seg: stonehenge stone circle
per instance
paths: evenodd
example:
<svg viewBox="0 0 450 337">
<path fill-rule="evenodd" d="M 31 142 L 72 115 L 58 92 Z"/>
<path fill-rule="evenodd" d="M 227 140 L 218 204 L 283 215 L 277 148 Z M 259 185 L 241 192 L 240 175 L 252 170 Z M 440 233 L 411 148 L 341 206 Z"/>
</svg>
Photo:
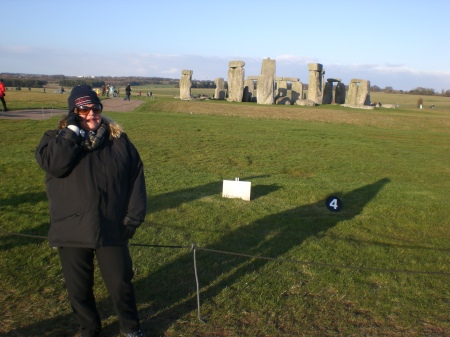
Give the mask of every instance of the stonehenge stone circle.
<svg viewBox="0 0 450 337">
<path fill-rule="evenodd" d="M 268 58 L 262 60 L 261 72 L 260 76 L 250 76 L 245 80 L 245 61 L 230 61 L 228 72 L 228 96 L 225 87 L 225 82 L 223 78 L 215 78 L 215 86 L 214 99 L 227 100 L 233 102 L 255 102 L 266 105 L 277 104 L 293 104 L 311 106 L 336 103 L 343 106 L 370 109 L 374 108 L 370 101 L 370 81 L 361 79 L 351 79 L 346 93 L 346 87 L 339 78 L 328 78 L 324 84 L 324 76 L 325 72 L 321 63 L 308 63 L 309 79 L 307 94 L 303 93 L 303 84 L 299 78 L 283 77 L 276 77 L 276 60 Z M 180 80 L 180 100 L 191 100 L 192 70 L 182 70 L 182 76 Z M 389 104 L 385 106 L 391 108 Z"/>
</svg>

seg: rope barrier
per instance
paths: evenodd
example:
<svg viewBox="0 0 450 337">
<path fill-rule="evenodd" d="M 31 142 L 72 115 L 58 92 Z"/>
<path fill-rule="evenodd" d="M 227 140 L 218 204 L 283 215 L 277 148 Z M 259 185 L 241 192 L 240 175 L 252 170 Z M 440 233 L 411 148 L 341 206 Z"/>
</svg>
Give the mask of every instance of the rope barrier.
<svg viewBox="0 0 450 337">
<path fill-rule="evenodd" d="M 204 251 L 208 252 L 234 256 L 273 261 L 292 263 L 303 265 L 345 269 L 380 272 L 399 273 L 413 274 L 436 275 L 450 275 L 450 272 L 442 271 L 419 271 L 400 269 L 392 269 L 369 267 L 346 265 L 341 265 L 309 261 L 309 262 L 297 260 L 289 259 L 277 258 L 233 252 L 200 247 L 195 244 L 187 245 L 163 245 L 153 244 L 133 243 L 129 243 L 129 246 L 133 246 L 155 248 L 187 249 L 195 251 Z M 0 230 L 2 233 L 14 236 L 25 237 L 40 239 L 49 239 L 45 236 L 42 236 L 9 232 Z"/>
<path fill-rule="evenodd" d="M 184 249 L 189 249 L 193 246 L 172 245 L 165 245 L 147 244 L 133 243 L 129 243 L 130 246 L 150 247 L 155 248 L 165 248 Z"/>
<path fill-rule="evenodd" d="M 281 262 L 294 263 L 304 265 L 323 267 L 367 271 L 390 273 L 395 273 L 431 275 L 441 275 L 450 276 L 450 272 L 442 271 L 417 271 L 401 269 L 388 269 L 368 267 L 345 265 L 340 265 L 316 262 L 308 262 L 290 259 L 277 258 L 246 254 L 213 249 L 200 247 L 195 244 L 192 244 L 188 246 L 180 245 L 163 245 L 136 243 L 129 243 L 129 246 L 133 246 L 155 248 L 186 249 L 190 249 L 193 253 L 194 271 L 196 284 L 197 314 L 199 321 L 206 323 L 201 317 L 200 303 L 200 287 L 198 275 L 196 253 L 198 251 L 203 251 L 220 254 L 249 258 L 254 259 L 258 259 Z M 25 237 L 40 239 L 47 239 L 47 236 L 42 236 L 9 232 L 0 230 L 2 233 L 14 236 Z"/>
</svg>

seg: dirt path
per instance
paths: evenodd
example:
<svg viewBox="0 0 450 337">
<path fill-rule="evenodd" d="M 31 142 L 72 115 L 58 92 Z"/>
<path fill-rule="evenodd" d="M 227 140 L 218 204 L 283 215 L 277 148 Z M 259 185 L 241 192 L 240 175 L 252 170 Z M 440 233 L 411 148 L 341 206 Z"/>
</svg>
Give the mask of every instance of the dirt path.
<svg viewBox="0 0 450 337">
<path fill-rule="evenodd" d="M 67 110 L 57 109 L 26 109 L 24 110 L 10 110 L 6 112 L 0 111 L 0 119 L 34 119 L 32 120 L 47 119 L 56 116 L 67 114 Z M 106 112 L 129 112 L 133 110 L 144 102 L 140 100 L 135 100 L 125 101 L 120 98 L 112 98 L 110 99 L 101 100 L 104 108 L 102 109 Z"/>
</svg>

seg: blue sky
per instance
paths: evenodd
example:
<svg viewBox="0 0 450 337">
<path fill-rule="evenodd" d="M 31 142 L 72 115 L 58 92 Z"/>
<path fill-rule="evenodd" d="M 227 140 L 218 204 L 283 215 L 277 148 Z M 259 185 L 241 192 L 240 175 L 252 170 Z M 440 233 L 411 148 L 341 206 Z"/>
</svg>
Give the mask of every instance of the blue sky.
<svg viewBox="0 0 450 337">
<path fill-rule="evenodd" d="M 69 1 L 37 0 L 9 0 L 2 3 L 2 36 L 0 46 L 0 72 L 77 76 L 138 76 L 180 78 L 182 69 L 192 70 L 194 80 L 213 80 L 221 76 L 227 81 L 229 62 L 235 60 L 245 61 L 245 76 L 260 75 L 262 60 L 269 57 L 276 60 L 276 76 L 298 78 L 304 83 L 308 82 L 307 63 L 322 63 L 325 70 L 325 78 L 341 78 L 346 85 L 354 78 L 365 79 L 382 88 L 390 86 L 397 90 L 410 90 L 418 87 L 431 88 L 438 92 L 450 89 L 450 44 L 447 40 L 450 30 L 450 1 L 442 0 L 420 1 L 416 0 L 366 1 L 335 0 L 309 1 L 292 0 L 278 1 L 250 0 L 245 1 L 125 0 L 75 0 Z"/>
</svg>

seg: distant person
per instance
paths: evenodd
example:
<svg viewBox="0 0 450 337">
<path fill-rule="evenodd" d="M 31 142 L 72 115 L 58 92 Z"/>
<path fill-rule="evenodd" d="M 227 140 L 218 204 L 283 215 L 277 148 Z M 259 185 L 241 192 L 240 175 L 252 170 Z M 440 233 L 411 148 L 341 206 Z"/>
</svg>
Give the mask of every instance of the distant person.
<svg viewBox="0 0 450 337">
<path fill-rule="evenodd" d="M 128 83 L 125 89 L 126 95 L 127 96 L 123 99 L 126 100 L 130 101 L 131 92 L 132 90 L 130 84 Z"/>
<path fill-rule="evenodd" d="M 6 94 L 5 93 L 6 90 L 3 81 L 3 79 L 0 79 L 0 99 L 2 103 L 3 107 L 3 111 L 5 111 L 5 112 L 9 110 L 6 105 L 6 103 L 4 98 Z"/>
<path fill-rule="evenodd" d="M 65 91 L 64 87 L 61 87 L 60 92 L 62 95 Z"/>
<path fill-rule="evenodd" d="M 46 174 L 46 190 L 49 201 L 50 223 L 48 238 L 51 246 L 57 248 L 72 310 L 79 324 L 81 337 L 95 337 L 100 335 L 102 329 L 100 316 L 97 310 L 93 288 L 94 282 L 95 258 L 117 314 L 122 335 L 126 337 L 146 337 L 140 327 L 132 279 L 134 274 L 128 243 L 144 220 L 146 213 L 146 189 L 143 164 L 137 150 L 121 127 L 112 120 L 102 115 L 102 104 L 97 94 L 87 85 L 81 85 L 73 88 L 68 99 L 68 115 L 59 121 L 58 128 L 45 132 L 35 152 L 35 159 Z"/>
</svg>

